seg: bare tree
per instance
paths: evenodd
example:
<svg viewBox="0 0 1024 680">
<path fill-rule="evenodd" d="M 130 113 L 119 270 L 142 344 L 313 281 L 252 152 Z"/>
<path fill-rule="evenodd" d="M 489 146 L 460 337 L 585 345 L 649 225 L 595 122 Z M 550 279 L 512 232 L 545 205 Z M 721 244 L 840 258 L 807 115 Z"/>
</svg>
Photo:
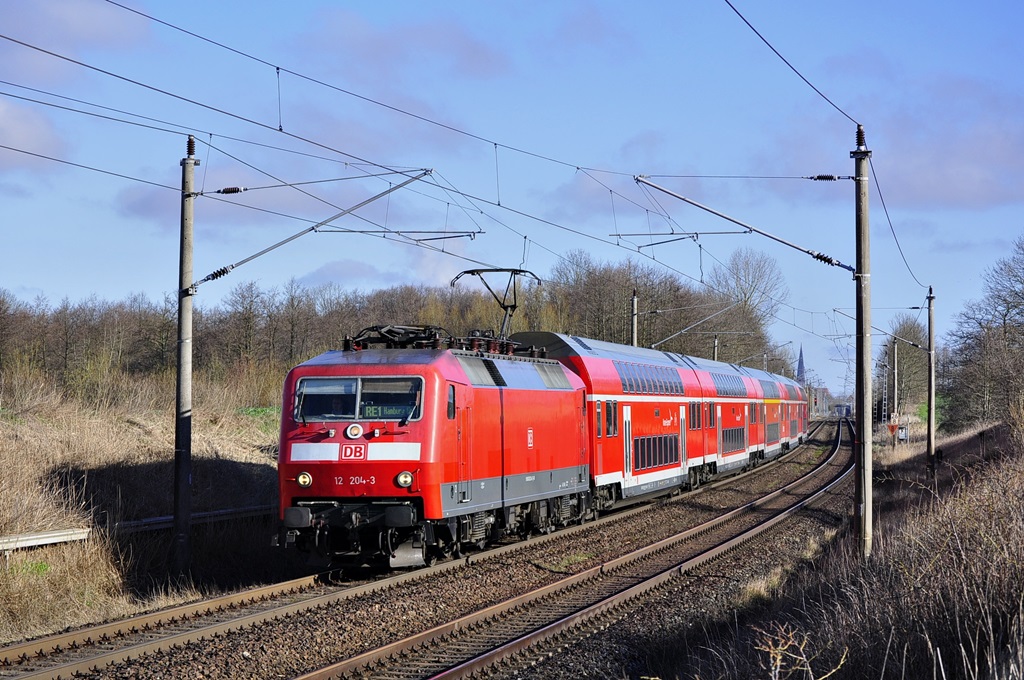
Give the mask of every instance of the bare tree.
<svg viewBox="0 0 1024 680">
<path fill-rule="evenodd" d="M 952 425 L 958 426 L 974 421 L 1008 418 L 1024 388 L 1024 373 L 1019 369 L 1024 363 L 1024 236 L 1017 239 L 1009 256 L 998 261 L 985 275 L 985 297 L 980 301 L 970 303 L 958 316 L 956 326 L 949 336 L 955 348 L 951 371 L 948 414 Z"/>
<path fill-rule="evenodd" d="M 908 312 L 896 316 L 891 323 L 891 335 L 885 339 L 880 360 L 876 366 L 876 372 L 881 388 L 875 395 L 877 399 L 888 398 L 888 412 L 893 413 L 893 403 L 901 414 L 913 413 L 927 400 L 928 380 L 928 332 L 924 325 Z"/>
<path fill-rule="evenodd" d="M 748 248 L 739 248 L 732 253 L 727 264 L 714 266 L 707 279 L 708 284 L 712 289 L 737 301 L 764 325 L 768 323 L 789 296 L 789 292 L 782 273 L 774 259 L 763 252 Z"/>
</svg>

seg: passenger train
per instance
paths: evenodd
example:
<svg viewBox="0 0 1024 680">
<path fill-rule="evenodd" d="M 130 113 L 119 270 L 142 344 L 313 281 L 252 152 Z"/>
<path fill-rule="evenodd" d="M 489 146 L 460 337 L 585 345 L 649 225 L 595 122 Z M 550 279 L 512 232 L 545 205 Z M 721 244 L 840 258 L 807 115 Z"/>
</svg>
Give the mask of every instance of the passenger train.
<svg viewBox="0 0 1024 680">
<path fill-rule="evenodd" d="M 327 352 L 291 369 L 284 383 L 279 455 L 280 545 L 293 546 L 335 564 L 375 564 L 409 568 L 451 557 L 509 535 L 523 536 L 583 521 L 618 506 L 696 487 L 717 475 L 755 465 L 802 441 L 809 425 L 805 391 L 796 381 L 756 369 L 683 355 L 548 332 L 523 332 L 504 339 L 489 337 L 454 338 L 438 327 L 376 326 L 346 340 L 342 349 Z"/>
</svg>

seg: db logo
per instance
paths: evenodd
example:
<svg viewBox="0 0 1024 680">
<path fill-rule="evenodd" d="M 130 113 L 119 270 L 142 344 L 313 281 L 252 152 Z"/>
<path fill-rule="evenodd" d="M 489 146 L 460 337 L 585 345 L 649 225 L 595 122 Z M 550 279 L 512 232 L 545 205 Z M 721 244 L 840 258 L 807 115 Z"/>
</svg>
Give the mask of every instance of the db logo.
<svg viewBox="0 0 1024 680">
<path fill-rule="evenodd" d="M 341 460 L 351 461 L 352 460 L 366 460 L 366 448 L 365 444 L 341 444 Z"/>
</svg>

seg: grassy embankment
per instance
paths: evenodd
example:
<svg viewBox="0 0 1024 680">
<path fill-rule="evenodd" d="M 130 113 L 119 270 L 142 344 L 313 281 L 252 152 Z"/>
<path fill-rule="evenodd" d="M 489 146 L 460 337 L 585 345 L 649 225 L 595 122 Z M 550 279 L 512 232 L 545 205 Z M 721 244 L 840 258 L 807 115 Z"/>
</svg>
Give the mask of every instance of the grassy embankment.
<svg viewBox="0 0 1024 680">
<path fill-rule="evenodd" d="M 849 531 L 830 542 L 808 546 L 802 563 L 779 570 L 770 583 L 750 584 L 727 611 L 719 612 L 719 622 L 697 632 L 669 633 L 650 650 L 652 676 L 663 678 L 848 678 L 863 679 L 962 678 L 1024 679 L 1024 418 L 1009 426 L 989 426 L 938 440 L 941 457 L 933 479 L 927 464 L 923 427 L 913 428 L 910 443 L 892 449 L 887 433 L 876 433 L 874 489 L 875 524 L 872 556 L 861 560 L 859 539 Z"/>
<path fill-rule="evenodd" d="M 5 371 L 0 384 L 0 537 L 56 529 L 112 526 L 114 522 L 172 515 L 174 479 L 174 375 L 145 379 L 106 374 L 59 388 L 39 372 Z M 295 565 L 282 563 L 282 555 L 268 546 L 275 522 L 252 520 L 226 534 L 215 525 L 194 530 L 192 578 L 176 578 L 170 572 L 167 533 L 127 535 L 98 531 L 87 541 L 10 553 L 0 574 L 0 643 L 196 598 L 201 594 L 272 578 Z M 193 512 L 272 505 L 276 502 L 276 446 L 282 373 L 252 371 L 212 379 L 196 376 L 193 392 Z"/>
</svg>

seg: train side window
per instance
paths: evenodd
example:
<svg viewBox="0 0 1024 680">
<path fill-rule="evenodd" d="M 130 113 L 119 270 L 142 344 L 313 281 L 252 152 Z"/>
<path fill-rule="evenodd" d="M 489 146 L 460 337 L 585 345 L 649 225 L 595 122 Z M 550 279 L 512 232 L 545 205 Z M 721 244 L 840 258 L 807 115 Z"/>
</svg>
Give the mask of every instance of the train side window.
<svg viewBox="0 0 1024 680">
<path fill-rule="evenodd" d="M 702 427 L 701 423 L 702 421 L 702 406 L 701 402 L 691 402 L 690 405 L 689 429 L 694 430 L 700 430 Z"/>
<path fill-rule="evenodd" d="M 618 404 L 614 401 L 606 401 L 606 411 L 605 415 L 606 421 L 605 426 L 606 424 L 605 432 L 607 437 L 617 436 L 618 432 Z"/>
<path fill-rule="evenodd" d="M 644 394 L 648 393 L 648 388 L 644 369 L 642 365 L 635 365 L 634 367 L 635 369 L 639 386 L 638 392 Z"/>
<path fill-rule="evenodd" d="M 621 388 L 624 393 L 629 392 L 629 387 L 627 381 L 627 376 L 624 367 L 622 363 L 618 361 L 614 361 L 613 363 L 620 378 Z"/>
<path fill-rule="evenodd" d="M 645 366 L 641 364 L 636 364 L 635 368 L 639 385 L 639 392 L 642 394 L 650 393 L 649 378 L 647 370 Z"/>
<path fill-rule="evenodd" d="M 635 370 L 633 365 L 627 362 L 624 367 L 627 378 L 627 383 L 629 387 L 629 391 L 632 393 L 637 393 L 640 391 Z"/>
<path fill-rule="evenodd" d="M 448 393 L 447 416 L 449 420 L 454 420 L 456 415 L 456 410 L 455 385 L 449 385 Z"/>
<path fill-rule="evenodd" d="M 646 365 L 641 365 L 641 370 L 644 382 L 644 393 L 651 394 L 656 393 L 656 386 L 651 367 Z"/>
<path fill-rule="evenodd" d="M 668 378 L 668 369 L 661 367 L 656 368 L 659 386 L 659 392 L 666 394 L 670 393 L 670 382 Z"/>
<path fill-rule="evenodd" d="M 596 399 L 595 404 L 596 427 L 595 429 L 597 438 L 601 438 L 603 433 L 602 412 L 602 402 Z"/>
<path fill-rule="evenodd" d="M 708 402 L 708 409 L 707 428 L 714 428 L 716 423 L 716 419 L 715 406 L 714 402 Z"/>
</svg>

